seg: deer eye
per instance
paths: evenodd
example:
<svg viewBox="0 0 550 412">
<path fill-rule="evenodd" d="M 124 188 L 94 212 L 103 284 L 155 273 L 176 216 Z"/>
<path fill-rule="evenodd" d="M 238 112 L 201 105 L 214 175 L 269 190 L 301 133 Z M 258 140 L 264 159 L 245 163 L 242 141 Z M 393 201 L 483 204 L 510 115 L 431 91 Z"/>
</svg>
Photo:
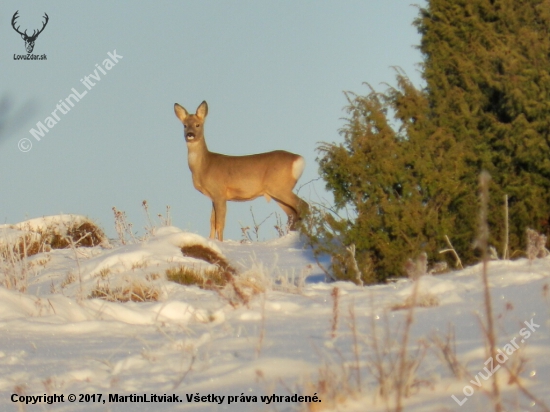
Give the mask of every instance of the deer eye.
<svg viewBox="0 0 550 412">
<path fill-rule="evenodd" d="M 197 129 L 199 126 L 200 128 L 200 124 L 196 124 Z"/>
</svg>

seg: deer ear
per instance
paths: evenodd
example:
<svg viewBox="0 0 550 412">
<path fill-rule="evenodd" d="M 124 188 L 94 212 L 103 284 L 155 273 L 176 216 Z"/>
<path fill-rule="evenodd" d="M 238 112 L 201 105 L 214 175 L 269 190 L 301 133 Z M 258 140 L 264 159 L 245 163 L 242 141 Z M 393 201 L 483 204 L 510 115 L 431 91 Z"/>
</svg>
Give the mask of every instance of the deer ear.
<svg viewBox="0 0 550 412">
<path fill-rule="evenodd" d="M 198 107 L 196 113 L 196 114 L 199 118 L 203 119 L 207 116 L 208 112 L 208 107 L 206 101 L 203 101 Z"/>
<path fill-rule="evenodd" d="M 181 122 L 184 122 L 185 118 L 189 115 L 185 108 L 184 108 L 180 105 L 177 103 L 175 103 L 174 106 L 174 110 L 175 114 Z"/>
</svg>

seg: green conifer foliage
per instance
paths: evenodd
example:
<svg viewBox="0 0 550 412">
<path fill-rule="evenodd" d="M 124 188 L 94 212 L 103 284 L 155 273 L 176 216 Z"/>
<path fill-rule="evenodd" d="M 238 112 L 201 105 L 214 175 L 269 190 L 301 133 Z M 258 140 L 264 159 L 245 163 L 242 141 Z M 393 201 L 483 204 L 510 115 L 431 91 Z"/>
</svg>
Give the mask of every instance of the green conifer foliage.
<svg viewBox="0 0 550 412">
<path fill-rule="evenodd" d="M 434 128 L 427 115 L 429 107 L 426 94 L 413 86 L 404 74 L 397 72 L 397 88 L 390 88 L 384 93 L 377 93 L 372 89 L 365 97 L 347 93 L 349 118 L 341 131 L 344 140 L 342 144 L 323 144 L 320 148 L 320 172 L 329 190 L 334 193 L 336 208 L 350 208 L 353 218 L 343 222 L 329 218 L 328 225 L 344 246 L 355 245 L 357 265 L 363 276 L 361 280 L 365 283 L 384 280 L 389 277 L 402 275 L 405 260 L 425 250 L 432 260 L 441 259 L 437 256 L 445 235 L 453 229 L 454 217 L 449 211 L 454 199 L 462 195 L 464 185 L 456 179 L 463 154 L 453 137 L 442 129 Z M 333 251 L 332 270 L 341 278 L 355 279 L 349 264 L 350 255 L 342 249 Z M 393 120 L 388 115 L 391 111 Z"/>
<path fill-rule="evenodd" d="M 490 217 L 492 238 L 491 243 L 498 248 L 504 241 L 502 204 L 505 193 L 509 196 L 510 216 L 510 248 L 512 252 L 524 250 L 526 227 L 548 234 L 550 209 L 550 0 L 430 0 L 427 8 L 421 9 L 416 24 L 422 36 L 420 49 L 425 57 L 423 74 L 426 80 L 432 120 L 436 126 L 444 128 L 464 145 L 467 153 L 465 174 L 460 177 L 473 191 L 479 173 L 483 168 L 492 175 Z M 457 220 L 466 228 L 464 235 L 473 239 L 471 209 L 465 205 L 457 210 Z"/>
<path fill-rule="evenodd" d="M 547 235 L 550 231 L 550 0 L 428 0 L 428 6 L 420 9 L 415 24 L 422 36 L 420 49 L 424 57 L 423 71 L 426 87 L 422 90 L 415 89 L 402 72 L 397 72 L 397 86 L 379 94 L 371 89 L 365 97 L 347 93 L 349 118 L 341 131 L 344 143 L 321 144 L 319 162 L 321 175 L 335 198 L 336 208 L 350 211 L 350 217 L 340 219 L 315 209 L 304 227 L 313 245 L 332 254 L 332 269 L 337 276 L 359 282 L 372 282 L 403 274 L 403 265 L 408 258 L 426 252 L 430 261 L 441 259 L 438 251 L 445 247 L 444 235 L 449 235 L 464 264 L 471 264 L 477 260 L 473 246 L 478 232 L 478 176 L 483 169 L 491 174 L 489 218 L 491 234 L 489 242 L 500 254 L 504 245 L 504 194 L 508 195 L 510 224 L 509 250 L 512 256 L 520 256 L 525 244 L 525 229 L 532 228 Z M 351 264 L 350 245 L 354 245 L 356 265 Z M 362 278 L 353 273 L 358 266 Z"/>
</svg>

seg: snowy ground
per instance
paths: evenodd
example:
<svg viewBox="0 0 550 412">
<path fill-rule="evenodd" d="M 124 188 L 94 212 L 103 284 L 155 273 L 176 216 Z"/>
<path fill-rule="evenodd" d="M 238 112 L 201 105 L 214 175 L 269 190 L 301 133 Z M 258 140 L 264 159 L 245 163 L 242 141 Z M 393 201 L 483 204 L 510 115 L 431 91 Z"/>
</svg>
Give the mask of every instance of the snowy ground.
<svg viewBox="0 0 550 412">
<path fill-rule="evenodd" d="M 386 411 L 376 374 L 376 365 L 386 367 L 399 356 L 407 310 L 390 310 L 393 306 L 403 304 L 414 288 L 410 280 L 363 288 L 344 282 L 329 283 L 296 234 L 266 242 L 243 244 L 236 241 L 212 242 L 172 227 L 162 227 L 145 241 L 126 245 L 112 244 L 87 248 L 55 250 L 30 257 L 24 293 L 0 286 L 0 410 L 42 411 L 113 410 L 252 411 Z M 405 411 L 490 411 L 491 380 L 484 380 L 487 357 L 481 323 L 485 322 L 480 266 L 441 275 L 420 278 L 419 296 L 429 296 L 435 306 L 416 309 L 406 352 L 415 361 L 417 350 L 424 354 L 411 382 L 409 396 L 404 399 Z M 550 405 L 550 258 L 490 262 L 489 271 L 499 349 L 508 355 L 497 375 L 507 411 L 542 411 L 540 401 Z M 181 245 L 199 243 L 220 251 L 238 270 L 267 292 L 256 294 L 248 305 L 232 307 L 221 293 L 173 283 L 162 278 L 166 268 L 181 265 L 206 268 L 209 264 L 181 255 Z M 159 301 L 120 303 L 88 298 L 92 289 L 100 283 L 114 286 L 136 281 L 147 284 L 159 292 Z M 454 376 L 434 341 L 436 335 L 443 339 L 454 329 L 457 360 L 466 369 L 460 378 Z M 109 397 L 134 395 L 167 400 L 179 396 L 177 403 L 109 402 Z M 23 405 L 24 396 L 63 394 L 63 402 Z M 536 399 L 529 399 L 512 384 L 505 368 L 520 369 L 521 382 Z M 0 244 L 11 240 L 23 228 L 5 225 L 0 228 Z M 307 403 L 286 402 L 294 394 L 319 398 L 321 402 Z M 336 329 L 333 291 L 336 286 L 339 292 Z M 261 399 L 274 394 L 284 396 L 278 399 Z M 68 399 L 70 393 L 78 396 L 73 404 Z M 376 341 L 381 358 L 376 360 Z"/>
</svg>

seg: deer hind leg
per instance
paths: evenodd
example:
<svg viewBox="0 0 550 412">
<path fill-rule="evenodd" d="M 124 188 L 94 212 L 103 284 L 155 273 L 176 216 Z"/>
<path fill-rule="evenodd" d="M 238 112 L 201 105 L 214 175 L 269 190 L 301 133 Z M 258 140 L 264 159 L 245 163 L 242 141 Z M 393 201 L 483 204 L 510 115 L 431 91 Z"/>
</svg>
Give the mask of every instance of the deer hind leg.
<svg viewBox="0 0 550 412">
<path fill-rule="evenodd" d="M 294 231 L 295 229 L 295 223 L 298 217 L 296 212 L 294 209 L 279 201 L 277 201 L 277 203 L 285 213 L 287 215 L 288 219 L 288 223 L 287 223 L 289 230 Z"/>
<path fill-rule="evenodd" d="M 225 224 L 226 210 L 226 200 L 213 201 L 213 207 L 215 218 L 214 217 L 215 227 L 215 233 L 217 236 L 219 241 L 223 241 L 223 233 Z"/>
<path fill-rule="evenodd" d="M 300 215 L 304 210 L 307 211 L 308 206 L 306 202 L 305 202 L 292 192 L 289 192 L 285 194 L 272 195 L 272 196 L 287 215 L 288 217 L 288 222 L 289 230 L 293 231 L 296 230 L 296 223 L 300 220 Z"/>
</svg>

